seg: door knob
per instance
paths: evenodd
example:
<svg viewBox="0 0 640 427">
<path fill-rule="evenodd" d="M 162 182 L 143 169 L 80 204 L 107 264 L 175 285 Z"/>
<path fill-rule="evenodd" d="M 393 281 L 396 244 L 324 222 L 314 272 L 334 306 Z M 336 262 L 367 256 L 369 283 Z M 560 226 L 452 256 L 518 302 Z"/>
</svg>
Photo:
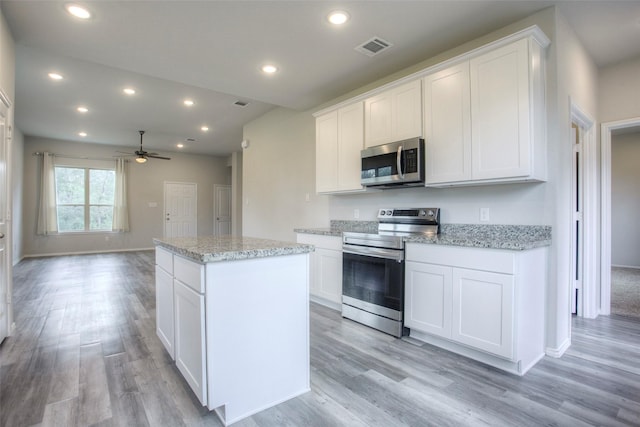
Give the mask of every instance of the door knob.
<svg viewBox="0 0 640 427">
<path fill-rule="evenodd" d="M 0 239 L 1 239 L 5 237 L 4 233 L 0 232 Z"/>
</svg>

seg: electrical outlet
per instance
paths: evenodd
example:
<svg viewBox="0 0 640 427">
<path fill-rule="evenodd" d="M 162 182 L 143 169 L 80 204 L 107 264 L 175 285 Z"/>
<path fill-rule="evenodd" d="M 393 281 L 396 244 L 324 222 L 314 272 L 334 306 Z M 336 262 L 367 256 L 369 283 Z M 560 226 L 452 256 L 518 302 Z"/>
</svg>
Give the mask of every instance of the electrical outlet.
<svg viewBox="0 0 640 427">
<path fill-rule="evenodd" d="M 310 201 L 310 195 L 311 194 L 307 193 L 305 195 L 305 201 L 308 202 Z"/>
<path fill-rule="evenodd" d="M 354 210 L 353 214 L 355 219 L 358 219 L 359 217 L 359 209 L 354 209 Z"/>
<path fill-rule="evenodd" d="M 489 222 L 490 220 L 490 209 L 488 208 L 480 208 L 480 221 L 483 222 Z"/>
</svg>

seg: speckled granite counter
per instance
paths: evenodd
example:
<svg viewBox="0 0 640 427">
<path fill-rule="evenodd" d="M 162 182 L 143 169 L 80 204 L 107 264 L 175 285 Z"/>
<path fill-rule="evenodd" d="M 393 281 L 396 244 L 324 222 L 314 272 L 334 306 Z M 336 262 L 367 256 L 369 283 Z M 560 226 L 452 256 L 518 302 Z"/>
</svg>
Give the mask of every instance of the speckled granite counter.
<svg viewBox="0 0 640 427">
<path fill-rule="evenodd" d="M 378 221 L 361 221 L 339 220 L 331 220 L 329 228 L 297 228 L 293 231 L 297 233 L 311 234 L 341 237 L 343 232 L 354 232 L 373 233 L 377 233 L 378 225 Z"/>
<path fill-rule="evenodd" d="M 413 236 L 405 238 L 407 242 L 456 246 L 516 250 L 524 250 L 551 245 L 551 226 L 513 225 L 465 224 L 442 224 L 440 235 L 431 237 L 425 236 Z M 296 233 L 315 234 L 334 236 L 341 236 L 343 232 L 349 231 L 375 233 L 377 232 L 377 221 L 332 221 L 329 228 L 308 229 L 304 228 L 294 229 Z"/>
<path fill-rule="evenodd" d="M 224 236 L 200 236 L 196 237 L 169 238 L 167 239 L 153 238 L 154 244 L 166 248 L 175 253 L 192 259 L 200 263 L 204 263 L 276 256 L 306 253 L 314 251 L 314 247 L 309 245 L 264 239 L 260 239 L 248 237 Z"/>
<path fill-rule="evenodd" d="M 483 248 L 517 250 L 524 250 L 551 245 L 551 226 L 503 225 L 467 224 L 443 224 L 441 228 L 441 233 L 437 236 L 430 237 L 426 236 L 407 237 L 406 242 Z"/>
</svg>

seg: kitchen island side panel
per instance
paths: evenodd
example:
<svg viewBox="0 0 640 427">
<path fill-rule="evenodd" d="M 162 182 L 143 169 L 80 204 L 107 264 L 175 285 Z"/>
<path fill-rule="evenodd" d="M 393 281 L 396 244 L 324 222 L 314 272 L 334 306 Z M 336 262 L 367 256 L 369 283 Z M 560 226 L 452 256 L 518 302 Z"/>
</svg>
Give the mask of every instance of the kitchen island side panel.
<svg viewBox="0 0 640 427">
<path fill-rule="evenodd" d="M 310 390 L 309 363 L 309 305 L 308 301 L 309 283 L 308 270 L 309 254 L 290 255 L 211 263 L 206 264 L 206 318 L 208 386 L 208 408 L 217 412 L 225 424 L 229 424 L 306 392 Z"/>
</svg>

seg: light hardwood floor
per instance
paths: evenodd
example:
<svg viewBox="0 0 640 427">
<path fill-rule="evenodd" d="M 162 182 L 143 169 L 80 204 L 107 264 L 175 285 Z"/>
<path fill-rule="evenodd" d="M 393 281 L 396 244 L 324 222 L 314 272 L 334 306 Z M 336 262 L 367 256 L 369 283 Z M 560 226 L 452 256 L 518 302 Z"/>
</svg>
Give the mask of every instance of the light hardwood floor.
<svg viewBox="0 0 640 427">
<path fill-rule="evenodd" d="M 430 346 L 399 340 L 340 317 L 338 313 L 313 303 L 311 307 L 311 392 L 245 419 L 234 426 L 523 426 L 640 425 L 640 322 L 625 317 L 602 317 L 596 320 L 573 319 L 573 345 L 561 359 L 545 358 L 524 377 L 514 376 Z M 144 252 L 27 259 L 14 268 L 14 296 L 17 331 L 0 346 L 0 421 L 2 426 L 90 426 L 221 426 L 219 420 L 200 406 L 155 336 L 154 257 L 151 251 Z"/>
</svg>

